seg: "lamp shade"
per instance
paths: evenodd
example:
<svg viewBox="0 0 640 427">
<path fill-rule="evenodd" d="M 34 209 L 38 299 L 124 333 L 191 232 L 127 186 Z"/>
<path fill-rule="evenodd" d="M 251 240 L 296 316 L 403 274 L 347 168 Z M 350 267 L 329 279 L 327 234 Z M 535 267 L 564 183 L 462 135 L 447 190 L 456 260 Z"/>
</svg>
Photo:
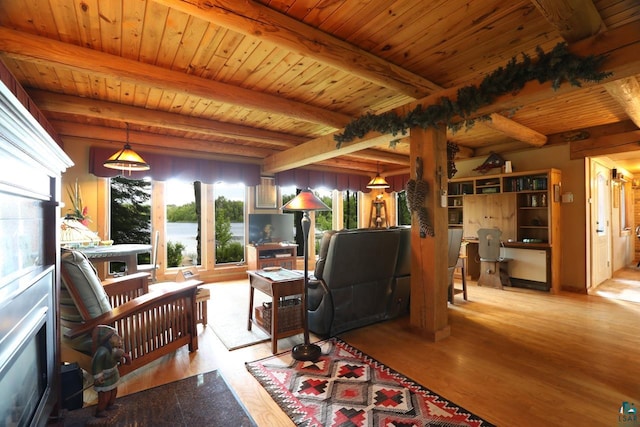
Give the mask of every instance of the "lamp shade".
<svg viewBox="0 0 640 427">
<path fill-rule="evenodd" d="M 324 203 L 309 189 L 301 190 L 298 195 L 285 204 L 282 208 L 283 210 L 294 211 L 311 211 L 332 210 Z"/>
<path fill-rule="evenodd" d="M 150 169 L 149 164 L 145 162 L 143 158 L 130 148 L 132 147 L 127 143 L 122 150 L 115 153 L 104 162 L 104 167 L 114 169 L 134 171 L 145 171 Z"/>
<path fill-rule="evenodd" d="M 384 178 L 379 175 L 376 175 L 367 185 L 366 187 L 372 189 L 385 189 L 390 187 L 390 186 Z"/>
</svg>

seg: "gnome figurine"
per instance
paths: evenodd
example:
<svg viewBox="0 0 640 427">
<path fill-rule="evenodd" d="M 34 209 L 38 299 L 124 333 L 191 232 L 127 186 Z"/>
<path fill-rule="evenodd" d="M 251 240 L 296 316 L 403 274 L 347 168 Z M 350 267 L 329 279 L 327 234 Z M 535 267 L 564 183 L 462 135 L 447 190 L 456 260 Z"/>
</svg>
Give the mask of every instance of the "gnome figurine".
<svg viewBox="0 0 640 427">
<path fill-rule="evenodd" d="M 118 365 L 122 363 L 127 364 L 131 364 L 131 358 L 129 354 L 124 352 L 122 339 L 114 328 L 106 325 L 99 325 L 94 331 L 93 339 L 96 349 L 92 361 L 92 372 L 94 380 L 94 387 L 98 395 L 98 402 L 95 416 L 100 418 L 107 417 L 105 411 L 116 408 L 115 402 L 119 377 Z"/>
</svg>

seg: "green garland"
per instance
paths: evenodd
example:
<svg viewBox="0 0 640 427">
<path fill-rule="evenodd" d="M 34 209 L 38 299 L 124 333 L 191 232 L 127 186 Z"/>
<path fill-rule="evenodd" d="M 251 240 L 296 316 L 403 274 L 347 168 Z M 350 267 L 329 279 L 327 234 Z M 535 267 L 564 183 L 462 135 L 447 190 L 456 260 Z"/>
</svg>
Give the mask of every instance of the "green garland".
<svg viewBox="0 0 640 427">
<path fill-rule="evenodd" d="M 548 53 L 544 53 L 541 48 L 536 48 L 538 60 L 534 62 L 524 53 L 522 62 L 518 63 L 514 57 L 503 67 L 497 69 L 485 77 L 479 86 L 472 85 L 464 86 L 458 90 L 456 100 L 452 100 L 447 97 L 440 97 L 439 103 L 427 106 L 418 105 L 403 117 L 392 111 L 377 115 L 369 113 L 356 119 L 344 127 L 344 132 L 333 136 L 339 149 L 342 143 L 364 137 L 369 131 L 376 131 L 383 134 L 406 135 L 407 129 L 418 127 L 425 129 L 445 124 L 454 132 L 463 126 L 472 127 L 475 121 L 468 118 L 481 107 L 492 104 L 497 97 L 510 93 L 518 93 L 528 81 L 538 80 L 541 84 L 551 80 L 554 91 L 565 81 L 574 86 L 581 86 L 580 80 L 598 82 L 610 76 L 613 73 L 597 71 L 605 60 L 605 55 L 581 57 L 568 52 L 566 43 L 559 43 Z M 461 117 L 462 121 L 453 122 L 454 117 Z"/>
</svg>

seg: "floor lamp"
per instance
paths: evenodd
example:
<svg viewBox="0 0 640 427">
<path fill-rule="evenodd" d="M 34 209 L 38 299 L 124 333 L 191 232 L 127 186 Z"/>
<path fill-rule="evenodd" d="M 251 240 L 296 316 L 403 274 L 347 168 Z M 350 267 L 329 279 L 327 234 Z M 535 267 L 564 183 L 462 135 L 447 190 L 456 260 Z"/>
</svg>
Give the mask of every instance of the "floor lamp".
<svg viewBox="0 0 640 427">
<path fill-rule="evenodd" d="M 319 346 L 310 343 L 309 336 L 309 332 L 307 316 L 308 279 L 308 238 L 310 227 L 310 222 L 309 211 L 331 210 L 330 208 L 317 197 L 313 193 L 310 189 L 300 191 L 298 195 L 287 203 L 282 208 L 283 211 L 299 211 L 303 212 L 301 223 L 303 233 L 304 249 L 304 291 L 302 295 L 302 319 L 304 330 L 304 343 L 296 345 L 292 349 L 292 357 L 297 360 L 302 361 L 315 361 L 321 356 L 321 350 Z"/>
</svg>

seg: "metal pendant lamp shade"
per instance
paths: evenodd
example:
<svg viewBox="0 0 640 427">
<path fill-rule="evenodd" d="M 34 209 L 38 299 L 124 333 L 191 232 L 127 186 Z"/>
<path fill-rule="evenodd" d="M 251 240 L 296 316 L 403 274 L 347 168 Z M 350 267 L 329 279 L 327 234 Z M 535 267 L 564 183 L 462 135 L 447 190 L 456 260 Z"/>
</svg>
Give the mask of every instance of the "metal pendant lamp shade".
<svg viewBox="0 0 640 427">
<path fill-rule="evenodd" d="M 286 211 L 303 211 L 303 216 L 301 223 L 303 232 L 304 250 L 304 292 L 302 296 L 302 319 L 304 330 L 304 343 L 293 346 L 291 353 L 293 358 L 300 361 L 317 361 L 321 355 L 321 349 L 318 345 L 310 343 L 307 315 L 308 281 L 308 238 L 310 226 L 310 222 L 309 211 L 331 210 L 328 206 L 319 199 L 309 188 L 301 191 L 298 195 L 283 206 L 282 209 Z"/>
<path fill-rule="evenodd" d="M 150 165 L 138 154 L 132 149 L 129 143 L 129 128 L 127 123 L 126 132 L 126 142 L 123 149 L 120 150 L 106 160 L 103 165 L 105 168 L 133 171 L 145 171 L 150 169 Z"/>
<path fill-rule="evenodd" d="M 385 189 L 390 187 L 390 186 L 386 180 L 378 174 L 367 184 L 367 188 L 374 189 Z"/>
<path fill-rule="evenodd" d="M 104 167 L 115 169 L 135 171 L 145 171 L 150 169 L 149 164 L 145 162 L 143 158 L 130 148 L 132 147 L 127 143 L 124 148 L 114 154 L 104 162 Z"/>
</svg>

